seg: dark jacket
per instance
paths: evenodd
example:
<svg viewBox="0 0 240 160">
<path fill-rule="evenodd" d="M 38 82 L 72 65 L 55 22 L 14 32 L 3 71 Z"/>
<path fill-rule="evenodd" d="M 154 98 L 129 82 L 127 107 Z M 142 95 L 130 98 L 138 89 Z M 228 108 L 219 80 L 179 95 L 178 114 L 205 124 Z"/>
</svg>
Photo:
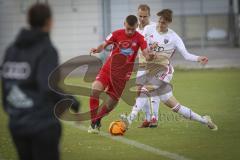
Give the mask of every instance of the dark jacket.
<svg viewBox="0 0 240 160">
<path fill-rule="evenodd" d="M 57 102 L 63 98 L 63 96 L 57 94 L 50 89 L 48 85 L 48 80 L 49 74 L 59 65 L 57 52 L 50 40 L 49 34 L 38 30 L 32 30 L 22 29 L 18 35 L 14 43 L 9 46 L 6 51 L 2 67 L 2 93 L 4 110 L 10 115 L 9 123 L 10 129 L 16 133 L 33 133 L 52 126 L 53 125 L 59 125 L 59 120 L 54 115 L 54 107 Z"/>
</svg>

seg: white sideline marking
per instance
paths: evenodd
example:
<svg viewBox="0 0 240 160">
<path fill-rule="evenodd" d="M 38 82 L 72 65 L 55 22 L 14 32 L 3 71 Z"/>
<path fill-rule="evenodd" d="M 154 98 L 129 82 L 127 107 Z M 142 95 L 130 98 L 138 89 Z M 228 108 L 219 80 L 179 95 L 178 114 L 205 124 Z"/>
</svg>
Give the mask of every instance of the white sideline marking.
<svg viewBox="0 0 240 160">
<path fill-rule="evenodd" d="M 111 139 L 116 141 L 130 145 L 142 150 L 144 150 L 158 155 L 174 160 L 190 160 L 190 159 L 183 156 L 181 156 L 181 155 L 166 151 L 156 148 L 150 146 L 139 142 L 122 137 L 116 136 L 111 136 L 110 134 L 100 131 L 100 133 L 98 135 Z M 76 125 L 71 123 L 67 123 L 74 127 L 84 131 L 87 131 L 88 129 L 87 127 L 80 125 Z"/>
</svg>

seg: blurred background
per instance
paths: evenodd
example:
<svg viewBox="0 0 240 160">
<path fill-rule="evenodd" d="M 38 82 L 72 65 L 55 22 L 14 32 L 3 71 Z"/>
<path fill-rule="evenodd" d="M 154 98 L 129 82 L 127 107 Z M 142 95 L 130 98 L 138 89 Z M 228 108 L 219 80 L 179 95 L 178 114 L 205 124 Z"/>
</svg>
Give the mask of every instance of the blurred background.
<svg viewBox="0 0 240 160">
<path fill-rule="evenodd" d="M 174 14 L 174 18 L 171 26 L 183 39 L 187 47 L 194 53 L 208 55 L 210 59 L 210 63 L 207 67 L 213 68 L 218 67 L 240 67 L 240 53 L 239 46 L 240 42 L 239 38 L 240 30 L 240 0 L 146 0 L 95 0 L 0 0 L 0 64 L 6 46 L 13 40 L 20 28 L 26 26 L 26 22 L 25 15 L 27 10 L 30 5 L 36 2 L 48 2 L 51 6 L 53 10 L 55 23 L 52 34 L 52 38 L 56 47 L 59 51 L 62 62 L 79 55 L 88 54 L 90 48 L 97 46 L 112 31 L 123 27 L 123 22 L 125 17 L 130 14 L 136 14 L 138 5 L 144 3 L 149 5 L 151 9 L 151 20 L 157 22 L 157 18 L 156 13 L 164 8 L 169 8 L 173 10 Z M 184 61 L 177 55 L 173 64 L 181 67 L 201 67 Z M 107 56 L 103 54 L 101 57 L 103 59 Z"/>
</svg>

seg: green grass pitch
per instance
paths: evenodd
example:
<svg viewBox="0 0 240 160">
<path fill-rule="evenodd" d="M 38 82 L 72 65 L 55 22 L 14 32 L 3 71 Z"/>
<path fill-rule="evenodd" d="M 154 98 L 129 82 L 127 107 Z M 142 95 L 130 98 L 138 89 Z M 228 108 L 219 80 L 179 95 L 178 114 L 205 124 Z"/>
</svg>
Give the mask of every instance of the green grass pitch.
<svg viewBox="0 0 240 160">
<path fill-rule="evenodd" d="M 208 113 L 214 120 L 220 129 L 216 132 L 212 132 L 206 127 L 195 122 L 185 120 L 177 115 L 161 104 L 160 111 L 161 120 L 158 128 L 140 129 L 136 127 L 141 124 L 141 118 L 133 124 L 131 128 L 126 133 L 124 137 L 158 149 L 178 154 L 193 160 L 237 160 L 240 156 L 240 127 L 239 123 L 240 119 L 240 69 L 220 69 L 218 70 L 176 70 L 172 83 L 174 87 L 174 95 L 182 104 L 187 106 L 198 113 L 203 115 Z M 169 158 L 140 149 L 130 145 L 115 141 L 111 139 L 102 136 L 89 134 L 85 131 L 83 131 L 68 124 L 63 123 L 63 134 L 61 144 L 61 154 L 62 160 L 76 160 L 80 159 L 85 160 L 123 160 L 145 160 L 164 160 Z M 13 160 L 17 159 L 16 152 L 9 135 L 7 127 L 7 117 L 3 112 L 0 105 L 0 159 L 7 160 Z M 116 109 L 109 115 L 103 119 L 101 131 L 108 132 L 108 126 L 112 121 L 117 119 L 121 113 L 130 112 L 132 106 L 129 106 L 121 100 Z M 88 110 L 88 98 L 84 97 L 80 97 L 83 106 L 82 111 Z M 74 78 L 67 80 L 78 85 L 79 79 Z M 89 121 L 80 124 L 88 127 Z"/>
</svg>

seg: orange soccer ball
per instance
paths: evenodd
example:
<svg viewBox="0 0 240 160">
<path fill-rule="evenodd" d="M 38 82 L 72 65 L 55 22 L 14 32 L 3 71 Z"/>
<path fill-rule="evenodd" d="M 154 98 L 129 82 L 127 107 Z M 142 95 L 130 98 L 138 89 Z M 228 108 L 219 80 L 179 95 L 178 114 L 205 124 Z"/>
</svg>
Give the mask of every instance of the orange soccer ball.
<svg viewBox="0 0 240 160">
<path fill-rule="evenodd" d="M 127 128 L 124 122 L 119 120 L 111 122 L 110 126 L 109 127 L 109 131 L 111 135 L 116 136 L 123 136 L 126 131 Z"/>
</svg>

